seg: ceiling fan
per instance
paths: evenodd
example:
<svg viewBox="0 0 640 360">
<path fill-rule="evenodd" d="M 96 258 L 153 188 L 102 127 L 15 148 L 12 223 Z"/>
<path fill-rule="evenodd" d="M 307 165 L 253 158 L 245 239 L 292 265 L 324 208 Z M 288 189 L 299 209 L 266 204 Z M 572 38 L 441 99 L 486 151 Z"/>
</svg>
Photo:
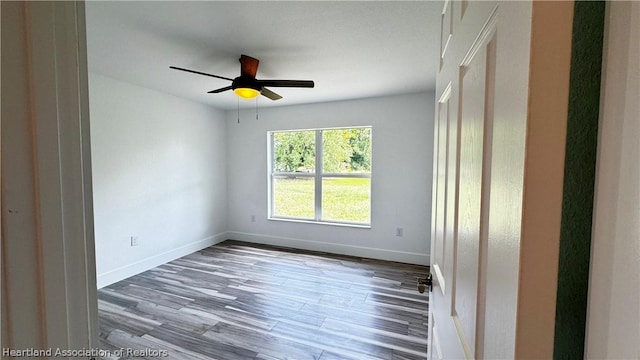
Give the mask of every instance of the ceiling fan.
<svg viewBox="0 0 640 360">
<path fill-rule="evenodd" d="M 210 91 L 207 93 L 220 93 L 229 90 L 233 90 L 236 95 L 246 99 L 250 99 L 262 95 L 272 100 L 278 100 L 283 97 L 268 89 L 267 87 L 287 87 L 310 88 L 314 88 L 314 82 L 309 80 L 260 80 L 256 79 L 256 75 L 258 68 L 259 60 L 246 55 L 242 55 L 239 59 L 241 66 L 241 75 L 233 79 L 179 67 L 169 66 L 173 69 L 212 77 L 232 81 L 232 85 Z"/>
</svg>

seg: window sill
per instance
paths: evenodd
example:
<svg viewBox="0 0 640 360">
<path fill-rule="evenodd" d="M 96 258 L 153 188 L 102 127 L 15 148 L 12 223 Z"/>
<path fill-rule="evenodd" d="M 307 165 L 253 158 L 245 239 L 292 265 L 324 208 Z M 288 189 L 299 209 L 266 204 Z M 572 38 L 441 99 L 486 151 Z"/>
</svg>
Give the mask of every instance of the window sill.
<svg viewBox="0 0 640 360">
<path fill-rule="evenodd" d="M 371 229 L 371 225 L 362 223 L 354 223 L 322 221 L 307 220 L 301 219 L 290 218 L 278 217 L 268 217 L 268 220 L 273 221 L 300 223 L 310 224 L 323 225 L 335 226 L 342 227 L 358 228 L 365 229 Z"/>
</svg>

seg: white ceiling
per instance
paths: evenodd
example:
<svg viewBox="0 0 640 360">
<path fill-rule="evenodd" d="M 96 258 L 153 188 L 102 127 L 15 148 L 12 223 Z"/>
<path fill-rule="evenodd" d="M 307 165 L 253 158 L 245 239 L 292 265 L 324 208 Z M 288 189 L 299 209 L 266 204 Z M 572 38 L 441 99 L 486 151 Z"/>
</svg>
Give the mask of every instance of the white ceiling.
<svg viewBox="0 0 640 360">
<path fill-rule="evenodd" d="M 244 54 L 260 59 L 257 79 L 289 79 L 314 80 L 316 85 L 314 89 L 272 88 L 284 98 L 275 102 L 260 96 L 259 106 L 288 105 L 360 98 L 434 90 L 438 63 L 440 2 L 373 1 L 369 2 L 345 1 L 294 2 L 290 1 L 130 2 L 90 2 L 86 4 L 89 69 L 93 72 L 224 109 L 234 109 L 238 104 L 237 97 L 230 91 L 219 94 L 206 94 L 207 91 L 230 85 L 229 81 L 168 69 L 172 65 L 233 78 L 239 75 L 239 55 Z M 241 100 L 241 106 L 254 106 L 255 101 Z"/>
</svg>

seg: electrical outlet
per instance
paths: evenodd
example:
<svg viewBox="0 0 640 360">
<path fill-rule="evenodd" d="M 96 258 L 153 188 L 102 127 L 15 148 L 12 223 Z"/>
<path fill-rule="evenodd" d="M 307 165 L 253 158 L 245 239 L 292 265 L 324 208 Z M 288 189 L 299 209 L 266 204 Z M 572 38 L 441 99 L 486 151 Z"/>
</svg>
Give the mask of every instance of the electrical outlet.
<svg viewBox="0 0 640 360">
<path fill-rule="evenodd" d="M 256 222 L 256 216 L 255 215 L 251 215 L 251 222 Z"/>
<path fill-rule="evenodd" d="M 130 246 L 137 246 L 139 245 L 138 238 L 137 236 L 131 236 L 130 239 Z"/>
<path fill-rule="evenodd" d="M 396 236 L 398 237 L 402 237 L 403 235 L 403 228 L 399 227 L 397 228 L 396 229 Z"/>
</svg>

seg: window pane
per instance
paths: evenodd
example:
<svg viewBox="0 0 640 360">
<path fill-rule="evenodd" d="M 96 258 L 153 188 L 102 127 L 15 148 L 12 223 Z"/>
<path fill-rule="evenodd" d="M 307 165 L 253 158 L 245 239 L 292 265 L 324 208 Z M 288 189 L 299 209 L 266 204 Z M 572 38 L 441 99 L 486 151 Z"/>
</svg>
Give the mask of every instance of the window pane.
<svg viewBox="0 0 640 360">
<path fill-rule="evenodd" d="M 341 129 L 323 130 L 323 173 L 371 173 L 371 128 L 353 128 L 351 129 Z"/>
<path fill-rule="evenodd" d="M 274 177 L 273 182 L 273 203 L 274 207 L 273 216 L 314 219 L 315 209 L 315 182 L 313 177 Z"/>
<path fill-rule="evenodd" d="M 370 190 L 371 178 L 322 178 L 322 220 L 345 221 L 351 222 L 370 223 Z"/>
<path fill-rule="evenodd" d="M 273 152 L 274 166 L 273 170 L 277 172 L 315 172 L 315 131 L 292 131 L 290 132 L 279 132 L 273 134 Z"/>
</svg>

